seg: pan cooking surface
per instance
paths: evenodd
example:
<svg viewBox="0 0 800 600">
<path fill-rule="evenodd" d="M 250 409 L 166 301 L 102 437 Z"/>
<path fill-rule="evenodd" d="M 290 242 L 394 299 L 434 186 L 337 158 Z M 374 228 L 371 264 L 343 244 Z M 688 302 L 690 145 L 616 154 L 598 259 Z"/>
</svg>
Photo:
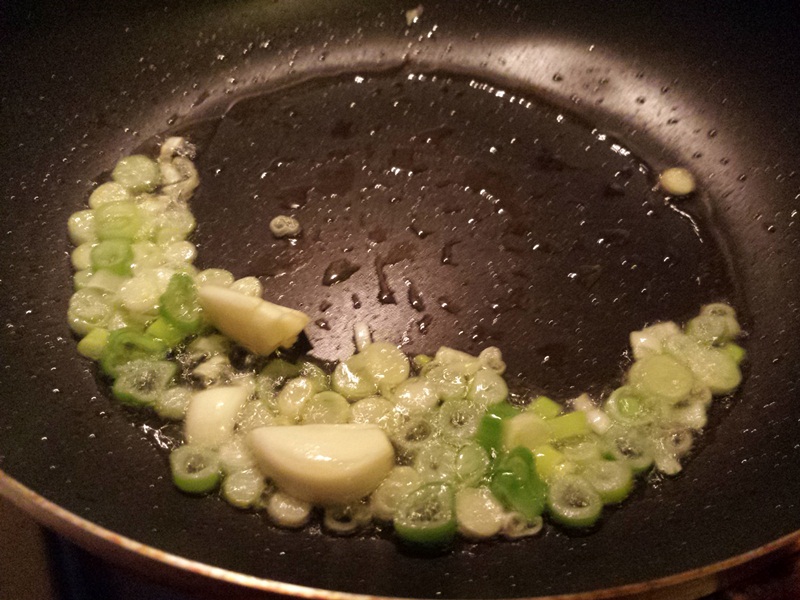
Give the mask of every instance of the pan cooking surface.
<svg viewBox="0 0 800 600">
<path fill-rule="evenodd" d="M 735 299 L 724 259 L 698 213 L 703 212 L 699 199 L 668 204 L 654 186 L 652 169 L 618 140 L 530 97 L 477 80 L 432 73 L 392 75 L 353 74 L 238 101 L 212 126 L 201 124 L 199 166 L 204 179 L 192 204 L 198 223 L 199 265 L 228 267 L 236 276 L 257 275 L 264 280 L 267 298 L 302 308 L 317 322 L 307 330 L 315 355 L 324 359 L 344 358 L 353 351 L 351 336 L 353 322 L 364 319 L 379 333 L 411 353 L 430 352 L 444 344 L 475 353 L 492 344 L 501 347 L 520 388 L 566 398 L 584 391 L 598 392 L 618 381 L 629 332 L 659 319 L 687 319 L 705 302 Z M 284 213 L 296 215 L 305 230 L 299 241 L 277 240 L 268 234 L 269 219 Z M 356 270 L 346 281 L 326 286 L 326 271 L 346 263 Z M 182 131 L 192 139 L 192 127 Z"/>
<path fill-rule="evenodd" d="M 424 18 L 440 25 L 439 33 L 421 43 L 423 62 L 463 63 L 474 79 L 413 67 L 380 76 L 364 70 L 261 94 L 263 79 L 226 97 L 221 85 L 209 101 L 202 81 L 256 69 L 258 52 L 267 58 L 320 39 L 321 24 L 298 29 L 283 3 L 264 10 L 244 9 L 222 18 L 204 7 L 170 46 L 159 45 L 169 25 L 160 9 L 126 21 L 127 44 L 117 44 L 124 27 L 98 29 L 80 41 L 53 36 L 53 56 L 27 51 L 13 61 L 16 96 L 3 95 L 2 122 L 11 141 L 0 152 L 4 173 L 2 294 L 0 468 L 54 502 L 117 533 L 201 562 L 278 581 L 358 593 L 426 597 L 511 597 L 591 590 L 671 575 L 735 556 L 800 528 L 797 422 L 790 400 L 796 396 L 796 346 L 785 342 L 796 334 L 796 210 L 777 205 L 796 194 L 782 160 L 793 152 L 785 112 L 779 128 L 764 116 L 783 104 L 773 95 L 757 115 L 758 127 L 739 116 L 732 84 L 701 61 L 731 33 L 736 17 L 716 22 L 680 83 L 654 83 L 653 94 L 630 93 L 631 133 L 650 118 L 651 133 L 637 136 L 640 152 L 589 122 L 538 100 L 529 82 L 576 86 L 577 63 L 498 67 L 503 44 L 477 43 L 509 24 L 508 47 L 525 42 L 520 19 L 529 19 L 536 51 L 558 48 L 557 38 L 538 35 L 562 27 L 594 44 L 618 38 L 637 47 L 627 65 L 587 53 L 585 79 L 593 85 L 606 76 L 621 94 L 641 62 L 651 65 L 641 86 L 655 81 L 674 28 L 660 26 L 656 12 L 635 15 L 643 26 L 615 38 L 611 15 L 598 21 L 568 7 L 569 19 L 548 5 L 527 18 L 503 6 L 450 16 L 446 2 L 426 5 Z M 708 300 L 727 299 L 745 311 L 751 369 L 736 400 L 719 406 L 684 475 L 657 485 L 642 485 L 621 510 L 605 511 L 602 528 L 586 537 L 553 530 L 525 542 L 457 546 L 450 555 L 423 559 L 404 554 L 379 533 L 338 540 L 315 531 L 287 532 L 272 528 L 260 515 L 238 512 L 215 498 L 189 499 L 173 490 L 154 420 L 114 405 L 89 364 L 78 357 L 64 317 L 70 289 L 66 220 L 88 197 L 89 183 L 139 143 L 132 131 L 157 132 L 186 132 L 200 147 L 201 186 L 192 203 L 198 222 L 199 266 L 227 266 L 238 276 L 259 275 L 268 298 L 306 309 L 319 323 L 308 329 L 313 354 L 328 360 L 350 353 L 352 321 L 363 318 L 409 352 L 428 351 L 447 343 L 472 352 L 493 343 L 507 356 L 515 390 L 546 391 L 563 400 L 584 389 L 596 393 L 619 380 L 629 331 L 659 318 L 683 319 Z M 692 165 L 704 183 L 698 197 L 670 208 L 653 189 L 653 172 L 701 150 L 707 154 Z M 359 18 L 365 41 L 375 32 L 376 47 L 393 54 L 397 5 L 385 1 L 377 17 Z M 703 108 L 707 98 L 734 97 L 714 110 L 714 138 L 692 131 L 692 108 L 677 99 L 683 85 Z M 266 227 L 271 216 L 295 213 L 306 230 L 296 245 L 272 239 Z M 331 9 L 325 32 L 350 32 L 359 10 L 344 3 L 342 12 Z M 341 284 L 322 285 L 327 268 L 343 259 L 360 268 Z M 107 60 L 87 72 L 70 54 L 91 42 Z M 734 279 L 718 239 L 728 240 L 738 268 Z M 445 47 L 461 34 L 467 49 L 448 56 Z M 760 98 L 760 88 L 742 79 L 742 97 Z M 651 108 L 660 97 L 677 98 L 663 114 Z M 185 97 L 176 128 L 169 125 L 180 93 Z M 477 68 L 486 49 L 497 50 L 488 69 Z M 493 70 L 521 87 L 491 84 Z M 204 110 L 224 97 L 227 110 Z M 697 34 L 680 19 L 685 40 Z"/>
</svg>

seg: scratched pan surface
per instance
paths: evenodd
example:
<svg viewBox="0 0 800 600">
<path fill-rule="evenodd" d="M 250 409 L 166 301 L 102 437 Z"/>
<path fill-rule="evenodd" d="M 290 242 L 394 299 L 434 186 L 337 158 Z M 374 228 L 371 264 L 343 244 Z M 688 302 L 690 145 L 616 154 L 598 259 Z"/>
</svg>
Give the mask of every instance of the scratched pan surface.
<svg viewBox="0 0 800 600">
<path fill-rule="evenodd" d="M 679 576 L 689 579 L 800 530 L 800 423 L 797 410 L 798 350 L 798 150 L 796 8 L 785 5 L 722 11 L 722 2 L 669 7 L 655 2 L 600 10 L 592 3 L 427 2 L 418 23 L 406 25 L 404 3 L 293 2 L 141 3 L 85 8 L 73 15 L 46 4 L 16 6 L 3 15 L 0 161 L 3 190 L 0 458 L 5 493 L 21 498 L 9 477 L 79 517 L 172 555 L 256 578 L 233 580 L 281 593 L 305 593 L 284 584 L 352 593 L 417 597 L 518 597 L 594 591 Z M 739 307 L 748 334 L 746 380 L 736 397 L 719 403 L 682 476 L 640 487 L 621 510 L 608 510 L 598 531 L 580 537 L 549 528 L 543 536 L 515 543 L 457 544 L 450 554 L 425 559 L 401 552 L 386 533 L 374 532 L 338 540 L 313 528 L 294 533 L 273 528 L 262 515 L 237 511 L 215 498 L 189 499 L 172 489 L 156 420 L 116 407 L 89 363 L 78 358 L 65 318 L 71 276 L 64 222 L 120 156 L 155 144 L 166 132 L 184 133 L 197 143 L 202 183 L 193 201 L 199 264 L 260 277 L 269 299 L 304 309 L 316 322 L 306 331 L 312 354 L 327 361 L 352 352 L 351 325 L 361 319 L 413 354 L 449 345 L 471 351 L 497 344 L 507 358 L 512 386 L 566 399 L 583 390 L 599 394 L 622 376 L 628 332 L 656 319 L 684 319 L 705 302 L 725 299 Z M 678 163 L 693 168 L 702 183 L 697 196 L 669 205 L 653 186 L 656 171 Z M 295 213 L 305 228 L 297 243 L 273 240 L 267 229 L 271 217 Z M 326 286 L 325 272 L 353 272 L 345 281 Z M 114 552 L 114 560 L 135 561 L 128 552 Z M 173 581 L 189 580 L 174 566 Z"/>
</svg>

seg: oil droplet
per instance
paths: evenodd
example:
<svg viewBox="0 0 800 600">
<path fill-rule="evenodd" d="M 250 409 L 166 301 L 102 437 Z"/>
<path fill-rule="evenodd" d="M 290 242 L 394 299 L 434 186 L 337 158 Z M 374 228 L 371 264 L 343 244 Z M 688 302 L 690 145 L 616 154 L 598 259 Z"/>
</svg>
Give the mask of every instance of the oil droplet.
<svg viewBox="0 0 800 600">
<path fill-rule="evenodd" d="M 331 301 L 325 300 L 320 304 L 319 309 L 322 312 L 326 312 L 332 305 Z"/>
<path fill-rule="evenodd" d="M 459 308 L 448 298 L 445 296 L 440 296 L 437 300 L 442 309 L 451 314 L 456 314 L 459 312 Z"/>
<path fill-rule="evenodd" d="M 457 266 L 459 265 L 454 262 L 452 254 L 453 246 L 460 242 L 456 241 L 452 241 L 447 243 L 446 243 L 442 249 L 441 256 L 441 263 L 446 265 Z"/>
<path fill-rule="evenodd" d="M 409 228 L 418 238 L 422 239 L 426 238 L 431 232 L 424 230 L 421 225 L 413 218 Z"/>
<path fill-rule="evenodd" d="M 630 231 L 622 228 L 617 228 L 613 229 L 602 230 L 597 240 L 598 244 L 606 246 L 622 246 L 626 244 L 630 238 Z"/>
<path fill-rule="evenodd" d="M 564 80 L 564 79 L 563 75 L 559 73 L 555 73 L 552 78 L 553 81 L 556 82 L 560 82 Z"/>
<path fill-rule="evenodd" d="M 408 300 L 411 307 L 420 312 L 424 311 L 425 307 L 422 295 L 414 283 L 409 280 L 406 281 L 408 288 Z"/>
<path fill-rule="evenodd" d="M 329 330 L 332 328 L 331 327 L 328 321 L 324 319 L 319 319 L 315 321 L 315 325 L 316 325 L 321 329 L 325 330 Z"/>
<path fill-rule="evenodd" d="M 362 306 L 360 298 L 357 293 L 353 293 L 351 297 L 351 299 L 352 305 L 354 309 L 358 309 Z"/>
<path fill-rule="evenodd" d="M 389 285 L 384 269 L 384 268 L 387 263 L 380 255 L 375 258 L 375 266 L 379 287 L 378 299 L 381 304 L 396 304 L 396 299 L 393 291 Z"/>
<path fill-rule="evenodd" d="M 417 325 L 418 329 L 423 335 L 426 334 L 429 327 L 432 321 L 432 317 L 428 314 L 425 314 L 421 319 L 417 321 Z"/>
<path fill-rule="evenodd" d="M 345 281 L 360 269 L 360 266 L 353 263 L 347 259 L 338 259 L 329 264 L 323 276 L 323 285 L 328 286 Z"/>
</svg>

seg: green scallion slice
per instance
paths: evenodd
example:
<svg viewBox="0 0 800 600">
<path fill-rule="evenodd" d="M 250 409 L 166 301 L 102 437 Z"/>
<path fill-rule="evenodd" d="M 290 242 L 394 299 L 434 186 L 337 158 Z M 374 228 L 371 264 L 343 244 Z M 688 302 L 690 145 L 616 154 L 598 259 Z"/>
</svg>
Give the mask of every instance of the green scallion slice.
<svg viewBox="0 0 800 600">
<path fill-rule="evenodd" d="M 186 444 L 172 451 L 170 459 L 173 481 L 180 490 L 192 494 L 203 494 L 208 493 L 216 489 L 220 481 L 220 468 L 218 456 L 216 452 L 207 448 Z"/>
<path fill-rule="evenodd" d="M 523 514 L 530 522 L 541 514 L 544 509 L 547 485 L 540 479 L 536 469 L 532 452 L 527 448 L 520 446 L 499 458 L 494 468 L 489 487 L 495 497 L 509 509 Z"/>
<path fill-rule="evenodd" d="M 130 328 L 124 328 L 111 332 L 100 359 L 100 363 L 103 370 L 107 375 L 116 376 L 120 367 L 129 362 L 136 360 L 157 360 L 164 357 L 168 349 L 163 342 L 143 333 Z"/>
<path fill-rule="evenodd" d="M 457 529 L 455 510 L 455 496 L 453 487 L 446 483 L 435 482 L 427 484 L 412 492 L 400 501 L 394 520 L 394 528 L 398 536 L 405 542 L 419 548 L 433 550 L 446 546 L 455 536 Z"/>
<path fill-rule="evenodd" d="M 94 210 L 94 220 L 96 235 L 100 240 L 117 239 L 133 240 L 137 235 L 142 223 L 142 218 L 135 203 L 128 201 L 122 201 L 102 205 Z"/>
<path fill-rule="evenodd" d="M 187 334 L 163 317 L 159 317 L 148 326 L 146 330 L 147 334 L 163 342 L 169 347 L 173 348 L 183 341 Z"/>
<path fill-rule="evenodd" d="M 91 248 L 90 256 L 92 268 L 97 271 L 103 269 L 108 270 L 115 274 L 125 276 L 131 274 L 131 267 L 134 257 L 133 251 L 129 241 L 122 239 L 109 239 L 100 242 Z"/>
<path fill-rule="evenodd" d="M 531 402 L 527 409 L 537 415 L 545 419 L 551 419 L 557 417 L 562 413 L 563 407 L 558 403 L 546 396 L 539 396 Z"/>
<path fill-rule="evenodd" d="M 160 313 L 169 322 L 180 330 L 187 334 L 195 333 L 200 329 L 202 322 L 202 312 L 198 299 L 196 287 L 193 279 L 188 273 L 177 273 L 171 277 L 165 293 L 160 297 Z"/>
<path fill-rule="evenodd" d="M 167 389 L 177 371 L 176 363 L 168 361 L 134 360 L 118 367 L 116 378 L 112 390 L 114 396 L 124 404 L 135 407 L 154 406 L 159 398 Z"/>
<path fill-rule="evenodd" d="M 591 485 L 599 495 L 604 504 L 613 504 L 621 502 L 629 495 L 633 487 L 633 477 L 631 467 L 624 461 L 596 460 L 585 464 L 581 474 Z"/>
<path fill-rule="evenodd" d="M 595 524 L 601 515 L 603 504 L 601 497 L 591 484 L 583 477 L 576 475 L 566 475 L 554 480 L 550 485 L 547 495 L 547 504 L 550 517 L 556 522 L 567 527 L 582 528 L 590 527 Z"/>
<path fill-rule="evenodd" d="M 160 182 L 161 178 L 158 163 L 143 155 L 132 155 L 121 159 L 116 165 L 112 172 L 112 177 L 114 181 L 131 191 L 136 192 L 149 192 L 154 190 Z"/>
<path fill-rule="evenodd" d="M 78 352 L 82 355 L 93 360 L 98 360 L 102 354 L 107 342 L 109 335 L 109 331 L 99 327 L 92 330 L 83 338 L 78 342 L 77 347 Z"/>
</svg>

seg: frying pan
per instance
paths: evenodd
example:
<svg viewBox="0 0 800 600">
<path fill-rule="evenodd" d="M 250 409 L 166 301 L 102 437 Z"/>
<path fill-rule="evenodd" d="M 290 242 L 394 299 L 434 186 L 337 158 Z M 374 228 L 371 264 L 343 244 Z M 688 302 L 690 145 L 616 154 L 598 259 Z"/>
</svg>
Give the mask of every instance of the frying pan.
<svg viewBox="0 0 800 600">
<path fill-rule="evenodd" d="M 407 597 L 506 597 L 708 593 L 737 566 L 795 542 L 800 528 L 800 419 L 797 411 L 800 317 L 798 182 L 795 175 L 799 153 L 797 8 L 790 1 L 766 6 L 722 3 L 425 2 L 418 23 L 406 24 L 407 2 L 244 1 L 224 2 L 17 3 L 2 14 L 2 212 L 0 423 L 0 490 L 36 517 L 110 559 L 208 594 L 276 594 L 336 598 L 354 594 Z M 597 393 L 620 379 L 628 331 L 659 319 L 685 319 L 705 301 L 728 299 L 742 312 L 749 356 L 743 385 L 734 397 L 715 406 L 709 427 L 679 477 L 641 486 L 620 510 L 607 510 L 601 528 L 585 536 L 554 530 L 519 543 L 459 544 L 443 556 L 421 557 L 401 551 L 385 532 L 343 538 L 275 529 L 260 515 L 236 511 L 215 498 L 188 499 L 171 488 L 164 459 L 172 431 L 112 403 L 91 365 L 78 358 L 64 317 L 71 288 L 65 221 L 120 156 L 151 147 L 166 132 L 184 132 L 198 143 L 202 184 L 194 201 L 200 264 L 262 277 L 268 298 L 303 308 L 320 322 L 307 332 L 314 354 L 327 360 L 350 352 L 349 326 L 362 318 L 413 353 L 449 344 L 471 351 L 497 343 L 508 357 L 513 383 L 564 398 L 584 389 Z M 652 188 L 657 170 L 674 164 L 691 167 L 702 184 L 694 198 L 670 205 Z M 280 245 L 265 233 L 269 217 L 288 210 L 299 213 L 307 229 L 297 246 Z M 348 281 L 326 288 L 321 279 L 329 262 L 348 256 L 361 267 Z M 413 283 L 427 304 L 423 314 L 406 303 L 407 283 Z M 378 271 L 382 271 L 396 303 L 379 302 Z"/>
</svg>

